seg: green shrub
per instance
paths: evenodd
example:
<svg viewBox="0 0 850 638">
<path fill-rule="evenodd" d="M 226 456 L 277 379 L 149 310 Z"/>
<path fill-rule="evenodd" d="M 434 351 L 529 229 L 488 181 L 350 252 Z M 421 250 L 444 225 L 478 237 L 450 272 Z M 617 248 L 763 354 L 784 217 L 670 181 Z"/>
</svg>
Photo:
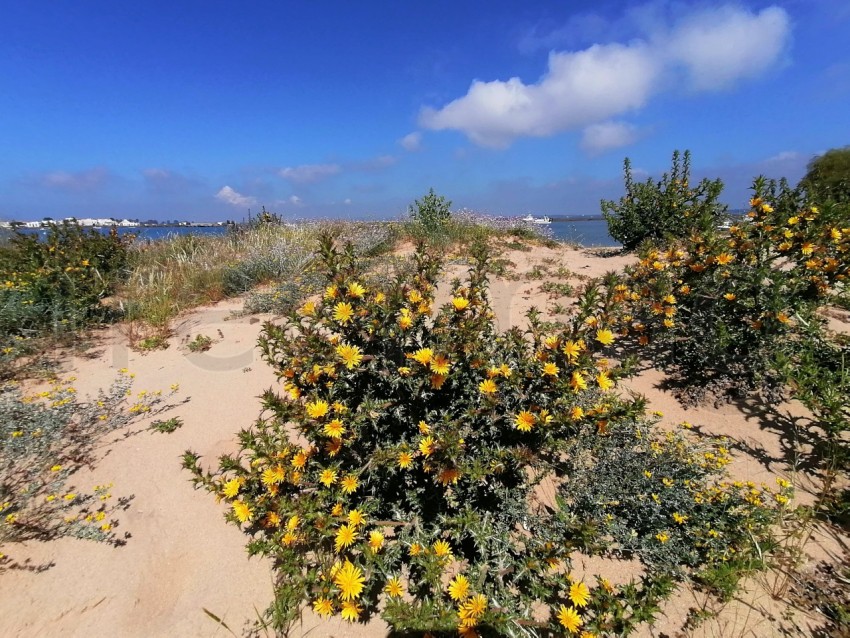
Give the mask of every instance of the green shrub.
<svg viewBox="0 0 850 638">
<path fill-rule="evenodd" d="M 842 148 L 830 149 L 825 153 L 812 159 L 807 166 L 807 172 L 800 182 L 800 187 L 806 191 L 810 200 L 817 204 L 823 205 L 830 201 L 850 204 L 850 145 Z"/>
<path fill-rule="evenodd" d="M 114 230 L 107 235 L 91 229 L 87 230 L 74 223 L 64 222 L 49 226 L 46 237 L 42 240 L 36 235 L 17 233 L 11 238 L 9 245 L 0 251 L 0 335 L 32 336 L 47 333 L 71 332 L 92 324 L 109 320 L 114 317 L 114 311 L 102 303 L 103 299 L 114 292 L 116 284 L 126 275 L 127 251 L 132 236 L 118 236 Z"/>
<path fill-rule="evenodd" d="M 612 391 L 624 369 L 611 366 L 603 354 L 613 351 L 614 291 L 592 282 L 580 295 L 571 323 L 559 331 L 548 331 L 531 312 L 529 331 L 496 332 L 487 292 L 488 255 L 477 247 L 467 280 L 453 282 L 451 302 L 435 311 L 433 303 L 440 262 L 421 245 L 415 257 L 416 269 L 374 285 L 351 250 L 339 252 L 328 237 L 322 243 L 323 271 L 328 280 L 322 299 L 308 301 L 277 324 L 267 323 L 259 342 L 263 355 L 282 381 L 281 392 L 265 392 L 261 419 L 239 434 L 239 453 L 222 457 L 215 471 L 204 470 L 197 455 L 187 451 L 183 460 L 194 481 L 231 505 L 225 517 L 249 535 L 248 552 L 269 557 L 274 571 L 275 599 L 263 621 L 283 632 L 307 603 L 320 615 L 339 614 L 348 621 L 365 620 L 379 612 L 395 630 L 500 635 L 560 635 L 585 629 L 607 635 L 627 635 L 636 624 L 651 619 L 676 580 L 695 570 L 706 570 L 733 551 L 743 559 L 754 554 L 771 514 L 766 502 L 748 502 L 743 494 L 715 482 L 721 465 L 689 451 L 685 441 L 667 444 L 652 433 L 640 399 L 623 399 Z M 651 520 L 640 524 L 641 546 L 599 533 L 596 483 L 626 439 L 636 460 L 622 463 L 623 499 L 651 498 L 657 488 L 641 479 L 647 467 L 673 480 Z M 603 575 L 571 576 L 571 553 L 578 549 L 599 553 L 634 552 L 645 564 L 645 574 L 637 581 L 614 587 Z M 675 531 L 677 509 L 692 518 L 692 525 L 724 531 L 704 547 L 688 547 L 703 538 Z M 611 529 L 633 525 L 633 514 L 607 503 Z M 695 497 L 716 493 L 716 506 L 697 507 Z M 667 539 L 655 531 L 661 519 L 671 530 Z M 754 521 L 745 535 L 733 527 L 744 521 Z M 668 543 L 677 550 L 660 554 L 655 546 Z"/>
<path fill-rule="evenodd" d="M 621 298 L 630 300 L 632 319 L 625 328 L 642 344 L 652 343 L 656 357 L 682 382 L 699 390 L 714 387 L 718 392 L 775 386 L 783 382 L 773 362 L 777 353 L 794 338 L 798 326 L 818 324 L 817 308 L 832 296 L 835 284 L 847 280 L 849 264 L 850 237 L 836 207 L 819 208 L 807 205 L 800 192 L 760 178 L 755 181 L 750 214 L 740 223 L 732 226 L 728 235 L 711 228 L 673 243 L 663 250 L 654 248 L 644 251 L 638 265 L 630 271 L 630 282 L 622 287 Z"/>
<path fill-rule="evenodd" d="M 703 232 L 720 224 L 726 208 L 717 201 L 724 185 L 721 181 L 704 179 L 692 188 L 690 184 L 690 153 L 686 150 L 683 157 L 677 150 L 673 154 L 671 172 L 663 174 L 662 179 L 656 182 L 650 177 L 644 182 L 633 181 L 630 159 L 626 158 L 624 162 L 624 173 L 626 193 L 618 202 L 607 200 L 601 202 L 602 213 L 608 224 L 608 233 L 628 250 L 632 250 L 645 240 L 659 241 L 669 238 L 682 238 L 695 231 Z"/>
<path fill-rule="evenodd" d="M 436 195 L 433 188 L 420 200 L 415 200 L 408 210 L 410 217 L 424 227 L 429 231 L 439 230 L 451 219 L 451 202 L 444 197 Z"/>
</svg>

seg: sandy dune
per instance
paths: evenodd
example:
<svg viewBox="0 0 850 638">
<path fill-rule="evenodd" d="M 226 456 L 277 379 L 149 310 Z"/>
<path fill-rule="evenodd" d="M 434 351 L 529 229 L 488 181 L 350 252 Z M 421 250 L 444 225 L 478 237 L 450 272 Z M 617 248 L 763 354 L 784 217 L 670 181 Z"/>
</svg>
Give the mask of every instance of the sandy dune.
<svg viewBox="0 0 850 638">
<path fill-rule="evenodd" d="M 195 492 L 180 464 L 181 452 L 191 447 L 211 463 L 219 454 L 235 450 L 235 432 L 253 422 L 259 411 L 258 395 L 276 381 L 254 347 L 265 316 L 230 318 L 243 307 L 239 299 L 194 311 L 181 320 L 167 350 L 141 355 L 130 350 L 118 327 L 98 335 L 94 356 L 67 360 L 64 372 L 78 376 L 76 386 L 82 396 L 109 385 L 120 368 L 129 368 L 136 376 L 135 391 L 165 389 L 177 381 L 181 389 L 164 417 L 180 416 L 185 426 L 170 435 L 147 432 L 145 420 L 111 438 L 95 468 L 72 479 L 82 489 L 112 481 L 115 496 L 133 496 L 130 507 L 120 514 L 120 532 L 129 536 L 124 547 L 114 547 L 73 539 L 4 548 L 5 552 L 33 569 L 11 570 L 1 575 L 0 636 L 223 636 L 230 633 L 205 615 L 204 608 L 221 617 L 237 635 L 268 604 L 271 595 L 270 572 L 262 560 L 248 558 L 244 550 L 245 536 L 222 519 L 223 508 L 208 494 Z M 649 397 L 652 408 L 663 412 L 662 424 L 669 427 L 685 419 L 713 434 L 725 434 L 743 442 L 731 470 L 736 477 L 759 482 L 790 474 L 785 416 L 805 418 L 805 413 L 798 405 L 776 406 L 776 414 L 765 415 L 733 404 L 685 410 L 660 387 L 661 374 L 651 368 L 632 380 L 629 387 Z M 534 266 L 555 261 L 580 275 L 597 276 L 628 264 L 629 256 L 606 257 L 566 248 L 537 248 L 532 252 L 512 251 L 504 255 L 516 265 L 517 279 L 495 279 L 491 292 L 500 328 L 521 324 L 527 308 L 551 303 L 540 287 L 542 281 L 525 277 Z M 778 621 L 783 609 L 754 581 L 748 603 L 734 603 L 702 630 L 705 635 L 778 635 Z M 354 626 L 338 621 L 321 623 L 309 614 L 292 635 L 327 636 L 384 636 L 387 628 L 380 622 Z M 693 596 L 685 591 L 666 607 L 668 617 L 644 635 L 676 635 L 688 608 L 695 604 Z M 209 352 L 191 355 L 184 343 L 200 332 L 215 340 Z M 837 552 L 841 540 L 820 538 L 808 546 L 811 553 Z M 811 629 L 799 615 L 797 620 L 804 635 Z M 452 266 L 447 280 L 466 269 Z M 839 329 L 847 324 L 832 317 Z M 803 490 L 801 500 L 811 499 Z"/>
</svg>

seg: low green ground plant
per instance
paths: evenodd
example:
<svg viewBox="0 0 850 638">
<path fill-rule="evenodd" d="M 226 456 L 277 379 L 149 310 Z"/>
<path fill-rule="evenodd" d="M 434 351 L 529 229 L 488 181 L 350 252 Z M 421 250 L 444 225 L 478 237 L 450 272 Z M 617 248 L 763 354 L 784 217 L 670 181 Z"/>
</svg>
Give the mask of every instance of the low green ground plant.
<svg viewBox="0 0 850 638">
<path fill-rule="evenodd" d="M 123 370 L 111 387 L 89 400 L 80 399 L 73 384 L 74 378 L 54 382 L 48 389 L 32 394 L 23 394 L 15 384 L 7 384 L 0 388 L 0 553 L 12 552 L 15 543 L 31 540 L 47 541 L 64 535 L 114 543 L 122 542 L 115 530 L 117 513 L 125 504 L 122 500 L 113 501 L 109 485 L 99 485 L 87 490 L 75 481 L 76 473 L 97 461 L 97 444 L 105 434 L 126 426 L 141 416 L 154 413 L 169 396 L 157 391 L 132 393 L 133 375 Z M 14 556 L 0 558 L 0 567 L 15 566 Z"/>
<path fill-rule="evenodd" d="M 189 351 L 195 353 L 204 352 L 210 349 L 213 342 L 211 338 L 205 335 L 197 334 L 195 338 L 188 342 L 187 347 Z"/>
<path fill-rule="evenodd" d="M 731 559 L 736 566 L 760 554 L 781 493 L 724 481 L 725 455 L 720 446 L 693 447 L 684 437 L 671 439 L 655 432 L 642 399 L 621 397 L 614 388 L 626 370 L 608 361 L 617 340 L 614 288 L 591 283 L 580 295 L 571 320 L 560 329 L 549 329 L 531 312 L 528 331 L 497 332 L 487 290 L 488 255 L 478 246 L 466 280 L 454 280 L 450 302 L 435 309 L 434 295 L 441 264 L 433 252 L 421 245 L 414 257 L 415 269 L 375 282 L 353 250 L 340 251 L 329 237 L 320 244 L 324 292 L 264 329 L 259 346 L 282 383 L 262 396 L 262 417 L 239 434 L 239 453 L 222 457 L 215 468 L 205 468 L 197 454 L 187 450 L 183 460 L 195 483 L 228 503 L 227 520 L 247 533 L 249 554 L 266 556 L 273 566 L 275 599 L 262 622 L 283 633 L 307 604 L 320 616 L 338 615 L 352 623 L 380 613 L 395 631 L 520 636 L 579 634 L 625 635 L 652 618 L 677 581 L 695 576 L 716 586 L 722 579 L 710 575 Z M 616 586 L 603 574 L 574 575 L 571 561 L 576 551 L 615 557 L 626 555 L 642 562 L 643 576 Z"/>
</svg>

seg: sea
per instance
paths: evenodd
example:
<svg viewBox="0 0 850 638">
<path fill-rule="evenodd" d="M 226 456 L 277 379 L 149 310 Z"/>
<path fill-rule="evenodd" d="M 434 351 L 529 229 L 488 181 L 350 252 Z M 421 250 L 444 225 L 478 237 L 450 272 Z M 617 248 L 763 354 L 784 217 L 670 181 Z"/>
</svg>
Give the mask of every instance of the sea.
<svg viewBox="0 0 850 638">
<path fill-rule="evenodd" d="M 547 224 L 536 226 L 542 232 L 555 240 L 578 244 L 589 247 L 618 247 L 619 243 L 608 235 L 607 224 L 604 220 L 591 218 L 587 220 L 557 221 Z M 140 241 L 153 241 L 171 236 L 191 234 L 200 235 L 218 235 L 225 234 L 229 229 L 225 226 L 197 226 L 193 227 L 179 226 L 158 226 L 154 227 L 118 227 L 117 232 L 122 235 L 127 234 L 135 234 Z M 33 233 L 44 235 L 46 231 L 34 229 L 22 229 L 22 232 Z M 102 228 L 101 232 L 108 232 L 109 228 Z"/>
</svg>

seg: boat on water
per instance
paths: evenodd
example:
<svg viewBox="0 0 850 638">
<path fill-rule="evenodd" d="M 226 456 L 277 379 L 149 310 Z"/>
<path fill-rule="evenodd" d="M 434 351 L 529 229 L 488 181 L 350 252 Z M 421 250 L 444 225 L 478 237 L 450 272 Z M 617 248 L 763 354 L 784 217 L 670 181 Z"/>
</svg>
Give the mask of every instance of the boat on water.
<svg viewBox="0 0 850 638">
<path fill-rule="evenodd" d="M 540 217 L 535 217 L 529 214 L 523 217 L 522 221 L 538 224 L 552 224 L 551 220 L 548 216 Z"/>
</svg>

